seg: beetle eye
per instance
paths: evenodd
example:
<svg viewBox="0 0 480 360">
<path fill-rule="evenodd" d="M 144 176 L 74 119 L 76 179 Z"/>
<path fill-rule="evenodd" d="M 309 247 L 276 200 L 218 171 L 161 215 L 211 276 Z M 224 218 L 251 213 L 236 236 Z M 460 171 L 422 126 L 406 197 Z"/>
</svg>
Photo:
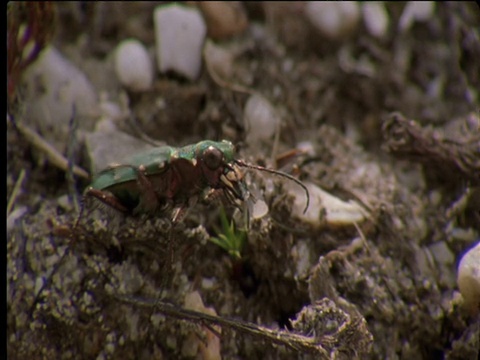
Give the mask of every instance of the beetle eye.
<svg viewBox="0 0 480 360">
<path fill-rule="evenodd" d="M 203 159 L 207 167 L 211 170 L 215 170 L 217 169 L 222 165 L 223 161 L 223 155 L 221 151 L 217 148 L 210 146 L 205 151 L 203 155 Z"/>
</svg>

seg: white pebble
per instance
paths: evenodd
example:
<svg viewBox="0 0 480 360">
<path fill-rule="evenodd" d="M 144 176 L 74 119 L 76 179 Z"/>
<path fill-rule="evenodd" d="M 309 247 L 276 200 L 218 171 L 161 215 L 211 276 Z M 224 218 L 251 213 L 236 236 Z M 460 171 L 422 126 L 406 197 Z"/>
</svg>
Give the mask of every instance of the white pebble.
<svg viewBox="0 0 480 360">
<path fill-rule="evenodd" d="M 154 73 L 152 63 L 146 48 L 144 47 L 142 43 L 135 39 L 127 39 L 120 43 L 115 51 L 114 60 L 116 74 L 120 82 L 126 87 L 134 91 L 141 91 L 149 89 L 153 82 Z"/>
<path fill-rule="evenodd" d="M 350 200 L 346 202 L 334 196 L 312 183 L 304 183 L 308 190 L 310 199 L 310 203 L 305 213 L 304 212 L 306 204 L 306 195 L 304 189 L 292 182 L 286 182 L 285 185 L 289 192 L 294 198 L 294 202 L 291 215 L 315 227 L 330 226 L 348 226 L 356 223 L 360 223 L 368 218 L 368 212 L 360 205 L 356 201 Z"/>
<path fill-rule="evenodd" d="M 291 252 L 293 258 L 295 263 L 296 269 L 295 276 L 300 278 L 307 277 L 310 269 L 312 265 L 310 259 L 311 251 L 306 241 L 302 241 L 300 240 L 292 247 Z"/>
<path fill-rule="evenodd" d="M 312 24 L 318 30 L 325 36 L 333 40 L 349 35 L 356 29 L 360 16 L 360 9 L 358 3 L 355 1 L 324 1 L 308 1 L 306 7 L 306 15 Z"/>
<path fill-rule="evenodd" d="M 362 9 L 363 19 L 368 32 L 373 36 L 379 38 L 385 37 L 387 33 L 389 24 L 389 17 L 383 2 L 370 1 L 362 3 Z"/>
<path fill-rule="evenodd" d="M 458 269 L 457 281 L 459 289 L 464 299 L 465 307 L 471 310 L 475 315 L 480 309 L 480 240 L 476 245 L 467 252 L 465 254 L 462 258 L 459 264 Z"/>
<path fill-rule="evenodd" d="M 84 128 L 92 127 L 97 107 L 97 95 L 93 86 L 84 73 L 80 70 L 60 52 L 53 47 L 47 47 L 40 56 L 26 71 L 24 75 L 24 80 L 26 84 L 25 101 L 26 107 L 25 120 L 41 132 L 48 142 L 59 148 L 64 148 L 69 124 L 75 109 L 75 113 L 79 120 L 79 127 Z"/>
<path fill-rule="evenodd" d="M 401 31 L 405 31 L 409 29 L 415 21 L 425 21 L 429 19 L 433 15 L 435 7 L 435 2 L 425 1 L 411 1 L 407 3 L 407 4 L 400 18 L 399 23 L 399 27 Z"/>
<path fill-rule="evenodd" d="M 13 230 L 17 227 L 16 226 L 17 220 L 21 219 L 27 212 L 28 214 L 28 208 L 25 206 L 20 206 L 11 212 L 7 217 L 7 222 L 6 220 L 7 228 L 7 234 L 8 234 Z"/>
<path fill-rule="evenodd" d="M 268 205 L 262 199 L 259 199 L 253 204 L 253 208 L 251 212 L 251 217 L 256 220 L 261 218 L 268 214 L 269 210 Z"/>
<path fill-rule="evenodd" d="M 275 133 L 279 122 L 279 118 L 275 109 L 268 100 L 257 94 L 250 96 L 245 106 L 244 113 L 244 118 L 245 126 L 247 130 L 247 134 L 246 138 L 248 143 L 252 144 L 257 141 L 270 140 Z"/>
<path fill-rule="evenodd" d="M 445 242 L 438 242 L 429 246 L 429 250 L 434 258 L 436 260 L 437 264 L 444 265 L 450 265 L 454 263 L 455 259 L 454 255 Z"/>
<path fill-rule="evenodd" d="M 157 64 L 160 72 L 174 71 L 184 76 L 190 80 L 195 80 L 200 74 L 202 62 L 202 49 L 206 34 L 206 25 L 202 16 L 196 8 L 190 8 L 183 6 L 174 4 L 170 5 L 159 6 L 155 9 L 154 16 Z"/>
<path fill-rule="evenodd" d="M 215 278 L 203 278 L 201 282 L 201 287 L 204 289 L 208 290 L 213 289 L 216 283 L 216 282 Z"/>
</svg>

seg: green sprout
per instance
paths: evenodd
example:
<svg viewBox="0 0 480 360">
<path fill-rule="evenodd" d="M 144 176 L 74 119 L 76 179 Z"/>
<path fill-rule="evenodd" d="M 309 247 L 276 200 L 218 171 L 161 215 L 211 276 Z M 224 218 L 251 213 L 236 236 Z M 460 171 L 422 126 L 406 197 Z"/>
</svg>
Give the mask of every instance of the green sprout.
<svg viewBox="0 0 480 360">
<path fill-rule="evenodd" d="M 246 237 L 246 232 L 236 230 L 233 220 L 229 223 L 224 209 L 222 209 L 220 214 L 220 218 L 222 226 L 221 230 L 216 227 L 214 227 L 218 237 L 210 237 L 210 241 L 224 249 L 231 256 L 237 259 L 241 259 L 241 252 L 245 243 Z"/>
</svg>

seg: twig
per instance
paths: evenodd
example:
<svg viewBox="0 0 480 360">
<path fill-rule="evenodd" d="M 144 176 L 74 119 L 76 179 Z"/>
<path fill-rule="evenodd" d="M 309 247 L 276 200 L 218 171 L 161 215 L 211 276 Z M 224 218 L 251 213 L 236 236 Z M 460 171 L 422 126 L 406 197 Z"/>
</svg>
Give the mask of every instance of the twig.
<svg viewBox="0 0 480 360">
<path fill-rule="evenodd" d="M 115 295 L 115 298 L 125 303 L 148 308 L 155 306 L 156 310 L 165 315 L 179 319 L 186 320 L 207 325 L 217 325 L 230 328 L 238 331 L 247 334 L 264 339 L 273 343 L 283 345 L 293 350 L 318 354 L 320 359 L 330 359 L 328 351 L 313 337 L 309 337 L 281 330 L 273 330 L 252 323 L 210 315 L 195 311 L 177 307 L 171 304 L 163 302 L 156 302 L 155 300 L 134 298 L 129 296 Z"/>
<path fill-rule="evenodd" d="M 51 145 L 47 142 L 38 134 L 34 131 L 28 127 L 16 121 L 15 125 L 18 130 L 28 139 L 33 145 L 46 154 L 51 163 L 64 171 L 68 171 L 68 160 Z M 75 164 L 73 167 L 73 173 L 85 179 L 89 179 L 89 174 L 85 170 Z"/>
<path fill-rule="evenodd" d="M 15 185 L 11 195 L 7 204 L 7 216 L 10 214 L 14 204 L 18 195 L 24 179 L 25 177 L 25 169 L 22 169 Z"/>
<path fill-rule="evenodd" d="M 76 212 L 79 213 L 79 206 L 77 193 L 75 187 L 75 180 L 73 172 L 74 164 L 74 151 L 76 143 L 76 132 L 78 124 L 76 116 L 76 107 L 74 103 L 72 106 L 72 114 L 69 125 L 70 129 L 69 134 L 69 140 L 67 146 L 67 151 L 68 165 L 66 175 L 69 191 L 69 197 L 71 202 Z"/>
<path fill-rule="evenodd" d="M 395 113 L 384 123 L 382 129 L 386 144 L 386 148 L 391 152 L 397 156 L 407 158 L 415 161 L 422 162 L 425 166 L 437 168 L 443 177 L 448 176 L 455 178 L 459 175 L 473 184 L 473 185 L 480 184 L 480 133 L 473 136 L 467 141 L 453 141 L 436 137 L 414 121 L 407 119 L 400 114 Z"/>
</svg>

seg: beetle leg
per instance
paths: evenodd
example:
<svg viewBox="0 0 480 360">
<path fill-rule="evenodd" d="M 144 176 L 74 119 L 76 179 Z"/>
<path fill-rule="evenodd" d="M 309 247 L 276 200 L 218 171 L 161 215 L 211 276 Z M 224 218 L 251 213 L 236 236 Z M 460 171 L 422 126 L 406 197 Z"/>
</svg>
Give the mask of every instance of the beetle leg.
<svg viewBox="0 0 480 360">
<path fill-rule="evenodd" d="M 178 223 L 183 219 L 186 217 L 187 208 L 183 206 L 182 207 L 178 207 L 173 210 L 172 215 L 172 221 L 174 224 Z"/>
<path fill-rule="evenodd" d="M 143 213 L 144 212 L 148 213 L 152 213 L 156 211 L 159 207 L 159 201 L 154 189 L 152 183 L 148 178 L 145 173 L 145 168 L 142 164 L 138 169 L 137 183 L 140 191 L 139 200 L 138 204 L 133 211 L 133 214 Z"/>
<path fill-rule="evenodd" d="M 91 196 L 110 206 L 111 207 L 116 209 L 124 213 L 128 211 L 128 209 L 112 194 L 108 192 L 99 190 L 97 189 L 90 188 L 86 190 L 85 196 Z"/>
<path fill-rule="evenodd" d="M 186 216 L 188 212 L 188 210 L 195 206 L 198 201 L 198 197 L 196 196 L 191 196 L 186 203 L 184 203 L 174 208 L 171 219 L 173 224 L 177 224 L 183 220 Z"/>
</svg>

